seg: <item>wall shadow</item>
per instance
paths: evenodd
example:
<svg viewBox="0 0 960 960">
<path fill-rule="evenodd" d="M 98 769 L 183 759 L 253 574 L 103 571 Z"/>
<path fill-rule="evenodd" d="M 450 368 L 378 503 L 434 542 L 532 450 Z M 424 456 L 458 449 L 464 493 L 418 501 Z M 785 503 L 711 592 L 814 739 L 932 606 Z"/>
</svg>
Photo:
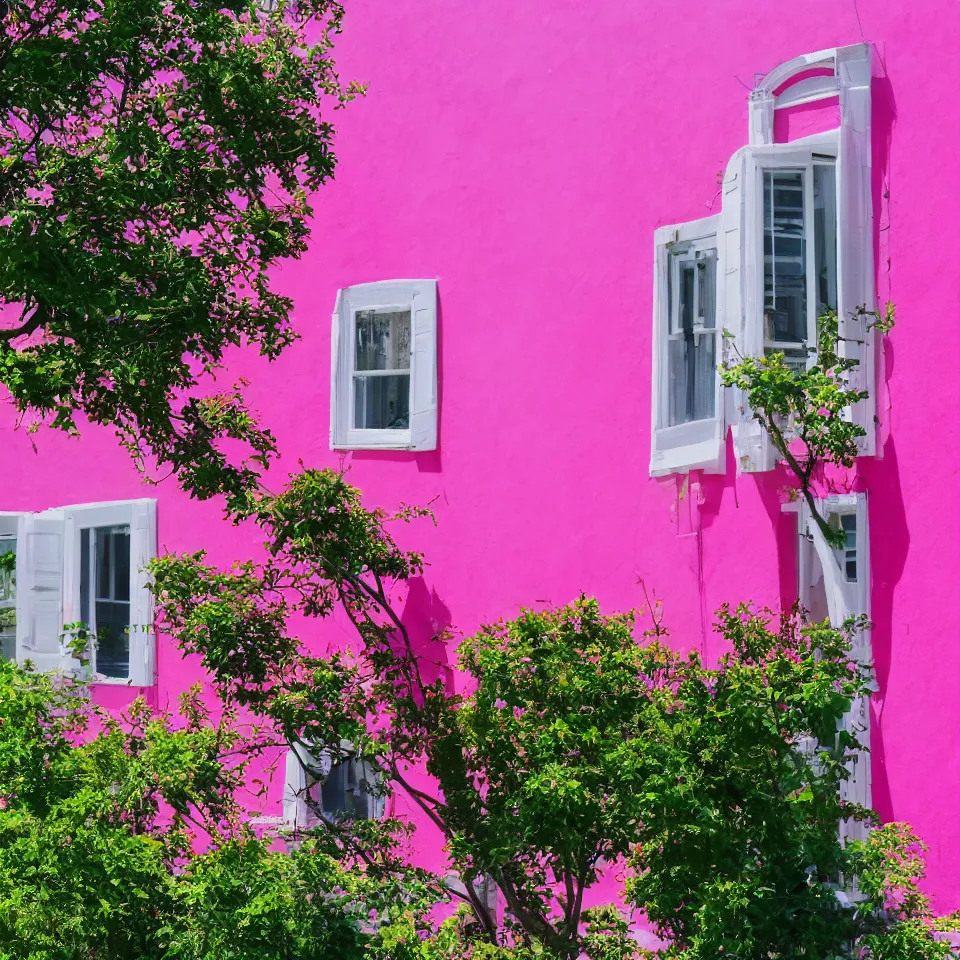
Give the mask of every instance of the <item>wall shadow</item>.
<svg viewBox="0 0 960 960">
<path fill-rule="evenodd" d="M 910 542 L 901 487 L 897 452 L 892 435 L 884 444 L 882 458 L 870 458 L 859 462 L 859 476 L 868 495 L 870 541 L 871 601 L 870 618 L 872 622 L 871 645 L 878 691 L 871 700 L 871 736 L 873 804 L 882 818 L 889 819 L 892 813 L 888 783 L 885 770 L 881 719 L 886 688 L 892 657 L 894 592 L 904 570 Z"/>
<path fill-rule="evenodd" d="M 413 652 L 420 664 L 421 675 L 427 684 L 432 684 L 441 678 L 446 689 L 451 689 L 452 671 L 449 646 L 449 631 L 452 621 L 450 610 L 441 600 L 434 589 L 428 587 L 423 577 L 417 577 L 409 581 L 409 589 L 400 618 L 408 634 Z"/>
<path fill-rule="evenodd" d="M 374 450 L 362 450 L 352 451 L 349 459 L 357 461 L 393 462 L 400 462 L 415 463 L 419 471 L 423 473 L 441 473 L 441 458 L 439 449 L 432 451 L 417 452 L 413 451 L 391 450 L 378 451 Z"/>
<path fill-rule="evenodd" d="M 699 504 L 699 523 L 703 530 L 709 529 L 718 516 L 727 490 L 732 490 L 734 498 L 736 494 L 736 454 L 733 443 L 732 432 L 728 428 L 725 443 L 725 459 L 726 469 L 723 474 L 709 474 L 701 472 L 699 482 L 703 501 Z"/>
<path fill-rule="evenodd" d="M 796 513 L 783 510 L 784 490 L 795 486 L 793 476 L 784 465 L 779 463 L 773 471 L 753 475 L 758 494 L 769 519 L 774 534 L 777 554 L 778 586 L 779 603 L 782 610 L 790 609 L 798 600 L 798 534 Z"/>
</svg>

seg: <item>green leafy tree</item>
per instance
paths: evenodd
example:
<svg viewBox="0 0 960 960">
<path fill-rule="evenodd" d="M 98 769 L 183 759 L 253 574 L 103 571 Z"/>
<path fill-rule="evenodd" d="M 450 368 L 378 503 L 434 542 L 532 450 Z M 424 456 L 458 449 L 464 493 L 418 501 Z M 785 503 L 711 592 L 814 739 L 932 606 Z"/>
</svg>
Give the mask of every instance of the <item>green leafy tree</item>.
<svg viewBox="0 0 960 960">
<path fill-rule="evenodd" d="M 291 855 L 278 847 L 274 836 L 257 837 L 245 826 L 234 793 L 243 781 L 250 746 L 265 745 L 258 730 L 240 727 L 229 709 L 215 720 L 202 704 L 198 689 L 183 696 L 179 717 L 157 714 L 136 700 L 126 717 L 114 718 L 92 707 L 82 685 L 32 673 L 0 661 L 0 959 L 11 960 L 315 960 L 392 957 L 382 946 L 394 919 L 405 925 L 420 912 L 420 889 L 413 870 L 410 883 L 387 883 L 345 855 L 334 857 L 318 842 L 304 842 Z M 368 913 L 373 908 L 381 919 L 382 934 L 371 925 Z"/>
<path fill-rule="evenodd" d="M 236 387 L 216 394 L 205 377 L 220 367 L 231 347 L 250 343 L 272 359 L 291 341 L 290 300 L 272 289 L 270 266 L 305 252 L 309 229 L 308 194 L 332 176 L 335 164 L 329 110 L 347 102 L 360 88 L 340 85 L 330 52 L 344 12 L 338 0 L 281 0 L 270 7 L 247 0 L 211 4 L 172 0 L 8 0 L 0 24 L 0 303 L 0 378 L 21 410 L 67 431 L 76 430 L 77 415 L 111 427 L 140 464 L 175 473 L 181 485 L 201 498 L 220 492 L 233 495 L 251 485 L 275 446 L 246 410 Z M 219 442 L 224 439 L 243 441 L 250 456 L 232 459 Z"/>
<path fill-rule="evenodd" d="M 411 957 L 552 957 L 639 957 L 617 913 L 587 914 L 582 905 L 590 888 L 629 864 L 633 872 L 624 894 L 671 944 L 666 955 L 776 957 L 849 956 L 863 934 L 889 936 L 882 922 L 844 906 L 835 893 L 857 867 L 838 838 L 841 821 L 871 814 L 839 800 L 856 740 L 837 725 L 870 680 L 851 653 L 850 639 L 862 624 L 853 621 L 840 630 L 740 607 L 721 609 L 716 628 L 731 650 L 714 668 L 669 644 L 655 603 L 646 637 L 637 638 L 632 614 L 606 616 L 590 598 L 487 626 L 459 644 L 460 692 L 452 690 L 443 671 L 431 679 L 396 606 L 403 584 L 423 572 L 423 556 L 400 546 L 391 530 L 425 511 L 369 509 L 340 473 L 303 471 L 282 494 L 251 496 L 245 516 L 264 530 L 268 559 L 221 571 L 199 554 L 163 557 L 153 564 L 161 620 L 183 649 L 200 654 L 226 702 L 247 708 L 309 754 L 340 751 L 345 741 L 379 772 L 378 792 L 402 791 L 442 833 L 457 883 L 435 883 L 434 895 L 462 901 L 467 912 L 442 927 L 403 937 Z M 289 624 L 338 610 L 357 629 L 358 646 L 326 656 L 311 655 Z M 345 851 L 365 849 L 370 822 L 334 819 L 315 804 L 316 836 Z M 478 891 L 480 880 L 495 884 L 507 912 L 499 918 Z M 436 782 L 432 791 L 411 780 L 414 768 L 425 769 Z"/>
</svg>

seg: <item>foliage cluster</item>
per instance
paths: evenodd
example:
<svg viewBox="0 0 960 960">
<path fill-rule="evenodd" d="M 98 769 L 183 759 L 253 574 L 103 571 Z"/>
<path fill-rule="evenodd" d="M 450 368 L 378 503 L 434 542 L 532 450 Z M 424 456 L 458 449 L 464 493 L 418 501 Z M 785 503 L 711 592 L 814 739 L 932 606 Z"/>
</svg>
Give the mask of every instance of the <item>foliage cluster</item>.
<svg viewBox="0 0 960 960">
<path fill-rule="evenodd" d="M 332 58 L 332 39 L 340 29 L 343 11 L 338 0 L 284 0 L 272 6 L 237 0 L 214 4 L 177 0 L 8 0 L 0 27 L 0 303 L 0 378 L 21 410 L 71 432 L 77 416 L 112 427 L 139 463 L 169 471 L 195 496 L 234 495 L 252 485 L 276 446 L 246 411 L 238 387 L 217 393 L 205 376 L 218 369 L 231 347 L 246 343 L 272 359 L 293 339 L 289 299 L 272 289 L 270 266 L 304 252 L 309 229 L 308 193 L 331 177 L 335 166 L 329 110 L 346 103 L 360 88 L 340 85 Z M 238 461 L 227 453 L 238 446 L 251 455 Z"/>
<path fill-rule="evenodd" d="M 423 512 L 406 508 L 395 514 L 365 507 L 359 492 L 334 470 L 295 474 L 283 494 L 250 496 L 243 519 L 262 527 L 268 559 L 222 571 L 200 554 L 164 556 L 153 564 L 161 622 L 184 650 L 200 654 L 226 703 L 240 705 L 313 754 L 338 751 L 346 740 L 379 771 L 382 792 L 402 792 L 443 835 L 451 865 L 463 882 L 456 887 L 435 881 L 437 895 L 463 900 L 477 956 L 577 957 L 589 947 L 598 958 L 635 949 L 622 927 L 589 923 L 583 903 L 601 878 L 628 874 L 623 896 L 670 944 L 665 955 L 694 958 L 847 956 L 867 934 L 884 944 L 892 933 L 873 900 L 854 911 L 836 893 L 860 867 L 860 851 L 839 843 L 840 822 L 872 815 L 841 800 L 839 787 L 848 775 L 847 756 L 860 745 L 839 723 L 855 698 L 866 693 L 871 679 L 851 653 L 851 639 L 862 624 L 852 621 L 840 629 L 743 607 L 720 609 L 716 628 L 730 650 L 715 667 L 667 642 L 658 606 L 649 612 L 652 626 L 638 640 L 632 614 L 607 616 L 586 596 L 560 609 L 527 610 L 514 620 L 484 627 L 459 645 L 459 681 L 445 668 L 427 675 L 422 637 L 411 633 L 398 611 L 410 582 L 422 574 L 423 557 L 402 547 L 391 530 Z M 319 656 L 290 631 L 291 624 L 336 614 L 355 627 L 358 642 L 349 649 Z M 318 835 L 355 854 L 367 847 L 369 823 L 335 820 L 314 803 Z M 494 883 L 507 912 L 499 918 L 473 889 L 482 876 Z M 929 923 L 910 907 L 909 919 L 932 945 Z M 421 948 L 442 951 L 449 924 Z M 429 790 L 409 774 L 425 768 L 437 786 Z M 387 871 L 401 864 L 376 860 Z M 817 750 L 799 749 L 812 739 Z"/>
<path fill-rule="evenodd" d="M 297 960 L 391 956 L 381 951 L 383 939 L 370 922 L 370 911 L 376 911 L 386 932 L 393 917 L 405 925 L 420 892 L 416 871 L 409 871 L 401 892 L 344 856 L 334 857 L 321 841 L 308 841 L 289 853 L 269 835 L 258 836 L 244 823 L 234 794 L 244 779 L 248 744 L 261 741 L 260 731 L 241 728 L 231 710 L 214 719 L 203 705 L 198 688 L 183 696 L 178 716 L 161 715 L 137 700 L 124 718 L 113 717 L 92 707 L 82 685 L 32 673 L 0 661 L 0 957 L 9 960 Z"/>
<path fill-rule="evenodd" d="M 853 372 L 859 367 L 858 351 L 845 349 L 846 342 L 840 331 L 839 319 L 835 311 L 828 311 L 817 320 L 817 344 L 810 351 L 812 362 L 799 366 L 777 351 L 758 357 L 739 357 L 720 366 L 719 371 L 723 384 L 741 391 L 754 419 L 759 421 L 781 461 L 786 464 L 798 483 L 799 493 L 806 501 L 827 542 L 837 546 L 843 546 L 843 533 L 832 528 L 821 515 L 815 500 L 814 485 L 826 464 L 846 469 L 854 464 L 867 431 L 849 416 L 849 410 L 856 403 L 867 398 L 870 393 L 857 385 Z M 888 303 L 883 314 L 860 307 L 856 315 L 867 328 L 886 333 L 894 326 L 894 305 Z"/>
</svg>

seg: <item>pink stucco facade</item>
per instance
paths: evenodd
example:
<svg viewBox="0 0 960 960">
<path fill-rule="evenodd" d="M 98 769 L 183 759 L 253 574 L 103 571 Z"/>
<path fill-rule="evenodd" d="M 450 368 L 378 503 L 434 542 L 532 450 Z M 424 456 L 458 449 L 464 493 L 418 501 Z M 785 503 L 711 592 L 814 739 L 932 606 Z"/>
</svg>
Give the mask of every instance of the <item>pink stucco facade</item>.
<svg viewBox="0 0 960 960">
<path fill-rule="evenodd" d="M 960 908 L 960 656 L 956 474 L 960 458 L 960 390 L 950 332 L 960 316 L 960 236 L 948 216 L 960 206 L 955 91 L 960 84 L 960 14 L 953 0 L 858 0 L 817 0 L 780 3 L 721 0 L 693 7 L 663 0 L 564 0 L 558 3 L 350 0 L 338 57 L 343 77 L 370 82 L 369 94 L 338 115 L 338 180 L 317 196 L 311 252 L 277 274 L 278 287 L 293 297 L 299 341 L 273 366 L 238 353 L 227 375 L 250 377 L 252 404 L 280 439 L 275 484 L 302 459 L 307 466 L 345 465 L 373 503 L 432 502 L 437 518 L 403 534 L 430 562 L 406 603 L 406 617 L 423 633 L 450 623 L 462 631 L 543 601 L 561 603 L 585 590 L 611 611 L 640 605 L 639 576 L 662 598 L 674 641 L 716 654 L 710 615 L 721 602 L 747 599 L 774 605 L 796 597 L 796 519 L 780 511 L 781 472 L 737 475 L 732 456 L 724 476 L 650 478 L 653 231 L 658 227 L 720 212 L 720 179 L 731 155 L 747 142 L 747 96 L 755 77 L 798 54 L 865 41 L 874 44 L 873 123 L 874 241 L 877 297 L 896 301 L 898 325 L 882 345 L 879 452 L 858 465 L 858 489 L 869 490 L 872 641 L 879 688 L 872 705 L 873 802 L 884 817 L 910 821 L 930 846 L 928 885 L 940 910 Z M 436 452 L 334 452 L 329 449 L 330 317 L 339 287 L 397 277 L 437 278 L 439 303 L 439 440 Z M 161 551 L 205 549 L 219 562 L 247 557 L 255 548 L 254 533 L 222 523 L 218 504 L 192 502 L 169 483 L 147 488 L 108 432 L 88 428 L 80 440 L 18 431 L 11 412 L 0 412 L 0 510 L 38 510 L 62 504 L 156 496 Z M 152 700 L 162 707 L 201 676 L 197 666 L 160 638 Z M 795 137 L 822 120 L 799 113 L 777 135 Z M 340 626 L 319 625 L 311 643 L 340 642 Z M 117 686 L 100 689 L 101 701 L 119 705 L 134 694 Z M 263 812 L 279 813 L 280 783 Z M 427 839 L 422 856 L 435 857 L 440 847 Z"/>
</svg>

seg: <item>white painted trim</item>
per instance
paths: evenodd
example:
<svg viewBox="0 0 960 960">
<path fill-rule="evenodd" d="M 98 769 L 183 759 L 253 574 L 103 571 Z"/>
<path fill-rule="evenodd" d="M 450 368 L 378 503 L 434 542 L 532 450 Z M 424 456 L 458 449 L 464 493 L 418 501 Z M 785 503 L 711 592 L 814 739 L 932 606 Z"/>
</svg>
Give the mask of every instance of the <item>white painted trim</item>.
<svg viewBox="0 0 960 960">
<path fill-rule="evenodd" d="M 782 109 L 839 96 L 839 86 L 835 76 L 817 75 L 799 81 L 789 87 L 775 100 L 774 109 Z"/>
<path fill-rule="evenodd" d="M 436 449 L 437 440 L 437 280 L 390 280 L 356 285 L 338 290 L 332 321 L 331 350 L 331 424 L 330 447 L 335 450 L 400 450 L 423 451 Z M 371 309 L 409 310 L 411 319 L 410 346 L 409 426 L 404 429 L 357 429 L 353 427 L 354 318 L 357 311 Z"/>
<path fill-rule="evenodd" d="M 156 634 L 153 625 L 153 599 L 146 563 L 156 556 L 156 500 L 152 498 L 74 505 L 62 509 L 65 520 L 63 607 L 63 623 L 84 621 L 87 611 L 80 610 L 81 530 L 104 526 L 128 525 L 130 529 L 130 589 L 129 668 L 127 677 L 107 677 L 97 674 L 94 667 L 93 682 L 111 685 L 134 686 L 151 686 L 154 682 Z"/>
<path fill-rule="evenodd" d="M 846 64 L 858 61 L 869 55 L 869 44 L 863 43 L 835 48 L 829 48 L 796 57 L 777 66 L 759 81 L 751 94 L 751 99 L 771 98 L 779 107 L 781 100 L 785 106 L 837 96 L 844 83 L 844 69 Z M 833 77 L 825 75 L 801 80 L 781 91 L 778 97 L 774 92 L 789 82 L 792 78 L 817 67 L 833 71 Z M 801 87 L 801 93 L 790 93 L 797 87 Z"/>
<path fill-rule="evenodd" d="M 661 476 L 701 469 L 709 473 L 722 473 L 725 469 L 725 431 L 723 387 L 717 375 L 713 417 L 671 426 L 660 426 L 665 418 L 667 396 L 666 374 L 667 370 L 666 356 L 669 324 L 668 289 L 671 274 L 671 248 L 683 247 L 683 253 L 716 250 L 715 326 L 709 335 L 715 337 L 715 356 L 718 364 L 722 356 L 724 321 L 724 306 L 722 296 L 722 279 L 725 268 L 721 248 L 721 214 L 689 222 L 661 227 L 654 232 L 653 352 L 651 386 L 651 447 L 650 476 Z"/>
</svg>

